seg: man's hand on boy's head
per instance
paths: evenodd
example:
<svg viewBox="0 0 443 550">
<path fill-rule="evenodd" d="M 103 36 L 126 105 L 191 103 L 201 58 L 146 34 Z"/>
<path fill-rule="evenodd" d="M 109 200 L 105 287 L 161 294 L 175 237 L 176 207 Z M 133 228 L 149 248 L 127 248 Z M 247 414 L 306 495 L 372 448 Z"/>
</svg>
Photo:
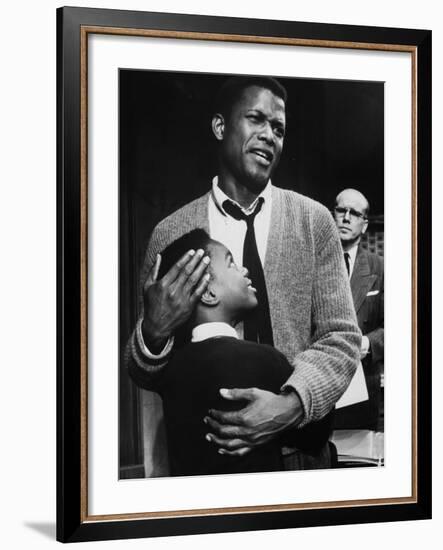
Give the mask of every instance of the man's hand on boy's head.
<svg viewBox="0 0 443 550">
<path fill-rule="evenodd" d="M 245 389 L 220 389 L 220 394 L 225 398 L 231 400 L 245 400 L 249 402 L 242 410 L 231 412 L 225 412 L 211 409 L 204 421 L 211 431 L 205 436 L 208 440 L 220 447 L 219 452 L 223 454 L 238 456 L 245 455 L 255 447 L 269 442 L 278 434 L 287 428 L 295 426 L 301 421 L 303 414 L 303 408 L 300 400 L 296 392 L 292 392 L 285 394 L 275 394 L 268 391 L 255 388 Z"/>
<path fill-rule="evenodd" d="M 142 326 L 143 337 L 147 345 L 152 352 L 163 348 L 166 341 L 180 325 L 186 321 L 192 312 L 196 303 L 204 293 L 209 283 L 209 275 L 206 271 L 210 261 L 209 257 L 204 255 L 204 250 L 190 250 L 159 280 L 157 280 L 161 261 L 161 257 L 158 253 L 156 260 L 149 273 L 143 288 L 144 314 Z"/>
</svg>

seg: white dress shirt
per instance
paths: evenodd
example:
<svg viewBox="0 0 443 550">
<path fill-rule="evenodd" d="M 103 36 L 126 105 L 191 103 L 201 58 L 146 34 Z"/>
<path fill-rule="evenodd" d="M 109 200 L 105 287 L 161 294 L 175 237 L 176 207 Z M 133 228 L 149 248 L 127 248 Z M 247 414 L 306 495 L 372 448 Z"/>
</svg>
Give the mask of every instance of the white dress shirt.
<svg viewBox="0 0 443 550">
<path fill-rule="evenodd" d="M 228 324 L 224 322 L 206 322 L 208 323 L 203 323 L 194 327 L 192 331 L 192 335 L 191 342 L 198 342 L 214 337 L 220 336 L 224 336 L 238 338 L 238 334 L 234 328 Z"/>
<path fill-rule="evenodd" d="M 239 206 L 246 215 L 252 213 L 260 197 L 263 197 L 264 201 L 261 209 L 257 214 L 254 220 L 254 228 L 259 256 L 263 266 L 265 257 L 270 226 L 272 205 L 272 193 L 271 182 L 269 181 L 265 188 L 247 209 L 243 208 L 237 203 L 228 197 L 220 188 L 218 184 L 218 177 L 213 178 L 212 192 L 210 196 L 208 208 L 209 226 L 209 230 L 211 238 L 220 242 L 226 246 L 232 253 L 235 263 L 239 266 L 243 266 L 243 248 L 247 227 L 244 220 L 237 220 L 227 214 L 223 208 L 223 202 L 228 199 Z"/>
<path fill-rule="evenodd" d="M 356 257 L 358 249 L 358 243 L 355 245 L 350 249 L 346 251 L 349 255 L 349 278 L 351 278 L 353 271 L 356 259 Z"/>
</svg>

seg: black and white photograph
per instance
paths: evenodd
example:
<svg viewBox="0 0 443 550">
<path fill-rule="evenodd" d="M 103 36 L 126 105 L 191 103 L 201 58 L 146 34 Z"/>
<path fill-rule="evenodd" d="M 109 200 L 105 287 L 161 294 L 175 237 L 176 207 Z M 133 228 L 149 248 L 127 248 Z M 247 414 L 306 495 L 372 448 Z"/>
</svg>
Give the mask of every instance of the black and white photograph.
<svg viewBox="0 0 443 550">
<path fill-rule="evenodd" d="M 58 251 L 58 352 L 57 419 L 57 536 L 62 542 L 278 529 L 430 518 L 429 353 L 430 204 L 430 31 L 418 30 L 115 10 L 64 8 L 57 11 Z"/>
<path fill-rule="evenodd" d="M 443 470 L 440 466 L 443 369 L 438 368 L 443 267 L 439 234 L 443 233 L 442 194 L 443 163 L 440 153 L 443 81 L 441 66 L 443 21 L 436 1 L 363 4 L 349 0 L 290 2 L 175 0 L 78 0 L 70 7 L 56 0 L 7 2 L 3 10 L 2 45 L 2 260 L 2 549 L 44 550 L 80 541 L 85 549 L 163 550 L 292 549 L 382 550 L 393 547 L 414 550 L 441 538 Z"/>
<path fill-rule="evenodd" d="M 119 479 L 238 474 L 384 466 L 384 131 L 385 89 L 383 81 L 300 78 L 271 75 L 206 73 L 119 69 Z"/>
</svg>

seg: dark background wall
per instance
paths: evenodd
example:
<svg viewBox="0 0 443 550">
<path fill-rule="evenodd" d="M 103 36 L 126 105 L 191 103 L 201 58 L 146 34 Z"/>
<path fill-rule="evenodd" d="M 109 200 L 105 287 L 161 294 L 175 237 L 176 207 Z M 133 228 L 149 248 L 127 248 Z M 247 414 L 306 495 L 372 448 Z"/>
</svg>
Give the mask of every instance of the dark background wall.
<svg viewBox="0 0 443 550">
<path fill-rule="evenodd" d="M 215 143 L 211 128 L 213 98 L 227 75 L 176 73 L 154 71 L 120 70 L 120 342 L 122 350 L 137 317 L 138 274 L 149 235 L 158 221 L 179 207 L 207 191 L 217 170 Z M 287 114 L 287 130 L 282 158 L 273 178 L 274 185 L 294 190 L 311 197 L 332 208 L 337 192 L 347 187 L 359 189 L 371 203 L 371 217 L 380 225 L 384 211 L 384 88 L 382 82 L 371 82 L 286 78 L 278 78 L 288 91 Z M 138 390 L 121 367 L 120 386 L 120 451 L 121 477 L 141 475 L 142 451 Z"/>
</svg>

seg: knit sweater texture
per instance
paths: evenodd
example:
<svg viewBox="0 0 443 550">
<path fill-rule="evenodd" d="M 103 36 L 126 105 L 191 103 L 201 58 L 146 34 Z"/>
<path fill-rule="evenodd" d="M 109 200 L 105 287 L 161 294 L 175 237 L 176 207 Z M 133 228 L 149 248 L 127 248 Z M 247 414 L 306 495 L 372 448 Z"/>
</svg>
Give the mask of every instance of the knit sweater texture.
<svg viewBox="0 0 443 550">
<path fill-rule="evenodd" d="M 357 323 L 341 245 L 335 224 L 329 211 L 319 203 L 295 192 L 273 187 L 271 222 L 264 265 L 264 270 L 269 300 L 275 347 L 287 357 L 295 369 L 285 385 L 294 388 L 300 397 L 305 412 L 300 427 L 312 421 L 318 421 L 332 409 L 349 384 L 358 363 L 361 335 Z M 173 213 L 158 224 L 153 232 L 147 249 L 141 274 L 141 288 L 157 255 L 170 243 L 191 230 L 199 227 L 209 231 L 208 208 L 211 193 L 207 193 Z M 139 385 L 155 391 L 156 377 L 160 370 L 158 366 L 149 362 L 141 352 L 134 331 L 128 343 L 125 356 L 130 374 Z M 140 316 L 143 316 L 143 300 L 139 299 Z"/>
</svg>

